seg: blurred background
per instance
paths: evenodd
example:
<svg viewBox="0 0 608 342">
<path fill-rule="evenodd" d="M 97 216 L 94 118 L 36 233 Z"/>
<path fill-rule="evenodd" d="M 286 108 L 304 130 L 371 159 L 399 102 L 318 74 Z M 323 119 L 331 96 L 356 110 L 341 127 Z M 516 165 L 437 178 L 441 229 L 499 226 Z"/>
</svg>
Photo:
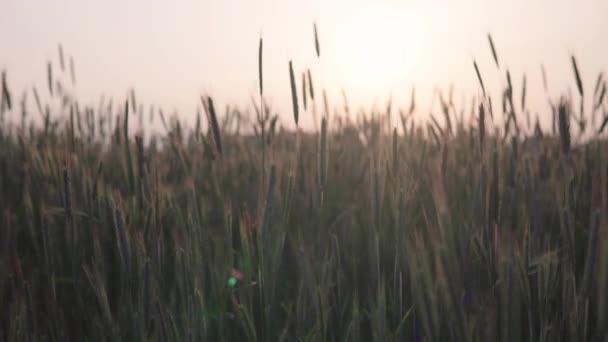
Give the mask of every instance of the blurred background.
<svg viewBox="0 0 608 342">
<path fill-rule="evenodd" d="M 608 63 L 608 0 L 518 0 L 506 1 L 484 0 L 401 0 L 320 0 L 298 1 L 284 0 L 158 1 L 89 1 L 67 0 L 43 1 L 1 0 L 0 4 L 0 69 L 6 69 L 11 87 L 17 92 L 35 85 L 45 90 L 47 60 L 58 68 L 58 45 L 62 44 L 66 56 L 73 56 L 77 81 L 75 92 L 79 100 L 94 104 L 101 96 L 123 98 L 132 87 L 144 103 L 177 110 L 184 119 L 192 119 L 203 93 L 212 94 L 218 103 L 248 106 L 252 95 L 257 94 L 257 49 L 260 36 L 264 38 L 264 81 L 266 98 L 285 120 L 291 116 L 288 61 L 293 60 L 296 76 L 310 67 L 316 87 L 327 89 L 331 104 L 340 105 L 344 89 L 353 107 L 377 105 L 381 109 L 391 96 L 395 105 L 408 105 L 412 86 L 416 86 L 419 115 L 431 111 L 431 96 L 435 87 L 447 91 L 452 83 L 456 105 L 480 92 L 472 61 L 477 60 L 487 88 L 494 91 L 497 105 L 505 81 L 504 68 L 511 70 L 515 95 L 519 98 L 524 72 L 527 79 L 529 107 L 545 122 L 549 121 L 548 107 L 542 84 L 540 64 L 546 67 L 550 95 L 554 97 L 576 89 L 569 54 L 576 55 L 585 88 L 592 92 L 597 75 Z M 493 37 L 502 71 L 497 71 L 489 47 L 487 33 Z M 314 47 L 313 22 L 317 22 L 322 56 L 317 60 Z M 304 125 L 310 124 L 310 115 L 302 115 Z M 40 91 L 43 98 L 49 91 Z"/>
</svg>

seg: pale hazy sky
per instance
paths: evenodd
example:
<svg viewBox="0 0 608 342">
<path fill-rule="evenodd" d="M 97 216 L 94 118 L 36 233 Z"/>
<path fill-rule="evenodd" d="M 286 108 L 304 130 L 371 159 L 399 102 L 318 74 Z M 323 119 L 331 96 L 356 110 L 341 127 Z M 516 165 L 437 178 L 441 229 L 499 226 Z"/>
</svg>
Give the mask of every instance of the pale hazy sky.
<svg viewBox="0 0 608 342">
<path fill-rule="evenodd" d="M 435 85 L 447 89 L 451 82 L 455 84 L 455 99 L 459 102 L 463 93 L 474 94 L 479 90 L 471 59 L 477 59 L 488 88 L 498 89 L 505 77 L 495 69 L 488 45 L 487 32 L 493 35 L 501 65 L 510 68 L 518 97 L 523 73 L 527 74 L 530 100 L 539 111 L 545 108 L 539 64 L 545 63 L 550 89 L 555 94 L 575 87 L 569 55 L 575 52 L 587 92 L 592 92 L 598 72 L 608 66 L 608 0 L 516 0 L 506 1 L 484 0 L 401 0 L 319 0 L 297 1 L 288 0 L 148 1 L 107 0 L 101 1 L 69 0 L 0 0 L 0 69 L 6 69 L 14 92 L 35 84 L 46 91 L 46 60 L 52 60 L 57 68 L 57 45 L 61 42 L 67 55 L 75 56 L 78 97 L 94 104 L 102 93 L 123 99 L 128 88 L 135 87 L 138 97 L 146 103 L 180 110 L 185 116 L 194 113 L 201 93 L 208 92 L 221 104 L 229 103 L 248 104 L 250 95 L 257 93 L 257 47 L 260 34 L 264 39 L 264 92 L 285 115 L 291 116 L 288 61 L 293 58 L 296 74 L 310 66 L 318 87 L 326 87 L 333 103 L 341 103 L 340 91 L 343 87 L 354 104 L 384 103 L 391 93 L 397 103 L 408 103 L 411 86 L 415 84 L 419 95 L 427 98 Z M 321 60 L 315 58 L 312 25 L 315 20 L 318 24 L 321 46 Z M 429 103 L 420 100 L 426 112 Z"/>
</svg>

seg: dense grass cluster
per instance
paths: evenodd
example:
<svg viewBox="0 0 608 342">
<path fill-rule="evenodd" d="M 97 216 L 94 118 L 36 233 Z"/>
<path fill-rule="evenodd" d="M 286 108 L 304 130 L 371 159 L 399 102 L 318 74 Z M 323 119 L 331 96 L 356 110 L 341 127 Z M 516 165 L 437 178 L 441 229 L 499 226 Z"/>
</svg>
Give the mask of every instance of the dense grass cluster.
<svg viewBox="0 0 608 342">
<path fill-rule="evenodd" d="M 0 154 L 0 341 L 119 341 L 245 341 L 604 341 L 608 340 L 608 142 L 597 135 L 582 144 L 571 135 L 570 121 L 575 119 L 569 98 L 555 104 L 553 135 L 544 133 L 539 125 L 526 133 L 513 100 L 510 76 L 503 100 L 504 130 L 492 130 L 500 121 L 485 93 L 472 108 L 472 122 L 465 121 L 449 99 L 440 98 L 444 121 L 431 116 L 426 127 L 413 122 L 414 105 L 397 115 L 391 108 L 355 116 L 344 111 L 330 111 L 326 101 L 318 132 L 284 130 L 262 101 L 257 105 L 257 120 L 251 124 L 235 109 L 220 118 L 210 97 L 201 99 L 209 124 L 188 128 L 178 120 L 161 117 L 165 133 L 158 135 L 133 134 L 133 118 L 143 127 L 143 109 L 132 92 L 123 106 L 79 107 L 77 102 L 57 89 L 49 64 L 49 91 L 60 105 L 43 107 L 34 90 L 42 124 L 26 124 L 25 99 L 19 112 L 3 76 Z M 303 75 L 302 100 L 316 104 L 309 70 Z M 293 68 L 289 63 L 296 122 L 299 108 Z M 253 127 L 253 135 L 240 132 L 245 125 Z M 401 118 L 399 129 L 393 127 L 394 116 Z M 475 69 L 483 88 L 482 76 L 475 62 Z M 578 126 L 585 129 L 583 111 Z M 260 97 L 262 88 L 260 40 Z M 521 103 L 525 108 L 525 85 Z M 573 59 L 580 90 L 580 78 Z"/>
</svg>

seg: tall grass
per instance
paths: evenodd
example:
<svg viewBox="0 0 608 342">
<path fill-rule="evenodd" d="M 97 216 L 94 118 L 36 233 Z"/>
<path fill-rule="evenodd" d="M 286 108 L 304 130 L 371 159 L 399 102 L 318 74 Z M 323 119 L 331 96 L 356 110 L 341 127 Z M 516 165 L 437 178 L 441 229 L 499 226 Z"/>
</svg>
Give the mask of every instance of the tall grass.
<svg viewBox="0 0 608 342">
<path fill-rule="evenodd" d="M 537 133 L 514 129 L 494 130 L 490 97 L 474 98 L 469 109 L 439 95 L 445 120 L 413 121 L 417 111 L 414 88 L 408 108 L 394 110 L 400 114 L 402 133 L 387 123 L 392 110 L 363 112 L 357 119 L 331 107 L 323 89 L 324 110 L 319 132 L 279 130 L 285 116 L 269 116 L 270 108 L 263 101 L 261 38 L 258 55 L 260 106 L 254 104 L 259 120 L 247 120 L 244 110 L 230 109 L 222 120 L 211 97 L 200 98 L 209 119 L 208 134 L 203 134 L 200 120 L 191 128 L 158 110 L 165 130 L 161 135 L 141 131 L 131 140 L 128 120 L 136 111 L 134 92 L 116 113 L 110 98 L 96 109 L 69 99 L 69 116 L 53 102 L 43 103 L 34 88 L 35 100 L 44 122 L 29 122 L 29 132 L 2 120 L 0 134 L 0 341 L 36 340 L 307 341 L 600 341 L 608 339 L 608 225 L 607 141 L 601 135 L 608 117 L 589 140 L 580 140 L 570 125 L 572 100 L 563 96 L 555 108 L 558 130 L 554 135 L 543 133 L 537 119 Z M 517 125 L 509 72 L 505 92 L 505 124 Z M 315 99 L 310 69 L 303 69 L 302 94 L 314 112 Z M 293 66 L 289 65 L 294 121 L 298 129 L 299 113 Z M 240 119 L 269 138 L 240 132 Z M 452 117 L 471 110 L 471 122 L 457 121 L 458 129 L 452 127 Z M 11 93 L 3 72 L 2 100 L 8 104 Z M 49 91 L 53 90 L 52 62 L 48 62 Z M 475 73 L 485 95 L 480 70 L 474 60 Z M 6 115 L 20 115 L 14 106 L 6 106 Z M 272 156 L 269 169 L 264 165 L 265 153 Z M 496 66 L 499 62 L 489 35 Z M 524 89 L 520 107 L 526 108 Z"/>
</svg>

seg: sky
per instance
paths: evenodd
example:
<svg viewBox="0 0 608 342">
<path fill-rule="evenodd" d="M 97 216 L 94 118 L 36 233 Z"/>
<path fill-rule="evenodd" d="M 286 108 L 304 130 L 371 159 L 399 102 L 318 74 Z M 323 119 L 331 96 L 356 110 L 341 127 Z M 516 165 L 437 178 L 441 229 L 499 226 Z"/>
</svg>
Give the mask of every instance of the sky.
<svg viewBox="0 0 608 342">
<path fill-rule="evenodd" d="M 176 109 L 184 119 L 192 118 L 203 94 L 212 95 L 219 106 L 227 104 L 249 105 L 258 91 L 258 41 L 263 36 L 264 95 L 285 121 L 292 117 L 288 65 L 292 59 L 299 87 L 301 72 L 310 68 L 317 91 L 326 88 L 331 104 L 342 107 L 342 89 L 353 107 L 377 105 L 383 107 L 390 97 L 397 106 L 407 107 L 412 87 L 416 87 L 418 110 L 424 114 L 438 109 L 430 107 L 433 88 L 448 90 L 453 83 L 455 103 L 470 102 L 470 97 L 480 92 L 472 61 L 477 60 L 487 88 L 497 91 L 505 84 L 505 68 L 510 69 L 517 98 L 526 74 L 529 107 L 546 121 L 547 103 L 541 80 L 540 63 L 546 67 L 551 97 L 575 89 L 570 54 L 576 55 L 586 92 L 592 93 L 598 73 L 608 66 L 608 1 L 602 0 L 423 0 L 306 0 L 228 0 L 206 1 L 115 0 L 95 1 L 71 0 L 1 0 L 0 5 L 0 69 L 6 69 L 12 91 L 36 87 L 46 90 L 46 62 L 51 61 L 58 70 L 58 44 L 62 44 L 65 54 L 74 58 L 77 82 L 73 90 L 81 102 L 96 104 L 101 96 L 124 99 L 129 89 L 135 88 L 138 100 L 170 111 Z M 487 33 L 493 36 L 501 68 L 497 71 L 489 47 Z M 313 22 L 318 26 L 321 56 L 317 59 L 314 48 Z M 311 115 L 302 115 L 305 125 Z"/>
</svg>

